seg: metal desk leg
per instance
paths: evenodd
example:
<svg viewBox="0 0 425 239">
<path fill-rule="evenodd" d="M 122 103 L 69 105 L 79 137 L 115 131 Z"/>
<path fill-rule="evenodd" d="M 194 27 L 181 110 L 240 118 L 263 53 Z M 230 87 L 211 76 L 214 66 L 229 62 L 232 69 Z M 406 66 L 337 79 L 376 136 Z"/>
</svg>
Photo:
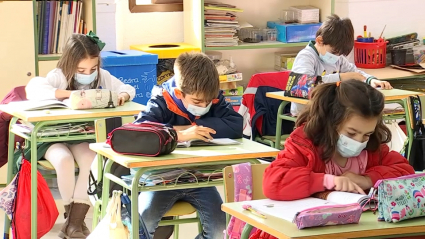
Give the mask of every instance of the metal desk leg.
<svg viewBox="0 0 425 239">
<path fill-rule="evenodd" d="M 132 181 L 131 188 L 131 216 L 132 230 L 132 234 L 129 238 L 135 239 L 139 239 L 139 218 L 138 205 L 139 185 L 139 181 L 141 177 L 145 172 L 149 170 L 149 168 L 142 168 L 138 170 L 137 171 Z"/>
<path fill-rule="evenodd" d="M 108 174 L 106 173 L 110 173 L 111 165 L 112 167 L 113 161 L 109 159 L 108 159 L 105 165 L 105 167 L 103 173 L 103 177 L 102 196 L 101 201 L 102 199 L 101 213 L 101 217 L 102 219 L 105 215 L 109 200 L 109 195 L 110 179 L 104 175 Z"/>
<path fill-rule="evenodd" d="M 37 167 L 37 134 L 40 129 L 47 123 L 45 122 L 41 122 L 36 124 L 31 134 L 31 189 L 31 238 L 33 239 L 37 239 L 37 185 L 37 172 L 38 174 Z"/>
<path fill-rule="evenodd" d="M 286 106 L 289 102 L 283 101 L 282 101 L 278 109 L 277 116 L 276 128 L 275 143 L 275 147 L 276 149 L 280 149 L 281 145 L 280 146 L 281 136 L 282 121 L 281 117 L 283 114 L 284 110 Z"/>
<path fill-rule="evenodd" d="M 17 122 L 18 118 L 14 117 L 11 120 L 9 127 L 8 148 L 8 158 L 7 179 L 7 185 L 9 184 L 15 175 L 13 173 L 14 162 L 15 138 L 15 133 L 14 135 L 11 131 L 12 124 L 13 125 Z M 4 238 L 9 238 L 10 225 L 10 221 L 6 213 L 5 215 L 4 230 Z"/>
<path fill-rule="evenodd" d="M 241 239 L 248 239 L 253 228 L 253 226 L 252 226 L 247 223 L 246 223 L 241 234 Z"/>
</svg>

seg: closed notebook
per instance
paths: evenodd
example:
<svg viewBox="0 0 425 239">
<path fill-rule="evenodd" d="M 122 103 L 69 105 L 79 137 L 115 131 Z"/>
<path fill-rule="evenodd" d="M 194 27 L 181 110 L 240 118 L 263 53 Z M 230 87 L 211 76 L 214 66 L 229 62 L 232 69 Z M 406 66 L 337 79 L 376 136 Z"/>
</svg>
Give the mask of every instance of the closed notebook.
<svg viewBox="0 0 425 239">
<path fill-rule="evenodd" d="M 235 145 L 242 144 L 238 141 L 237 141 L 227 138 L 218 138 L 205 142 L 207 141 L 198 140 L 194 140 L 179 142 L 177 146 L 177 147 L 181 148 L 199 146 L 209 146 L 228 145 Z"/>
</svg>

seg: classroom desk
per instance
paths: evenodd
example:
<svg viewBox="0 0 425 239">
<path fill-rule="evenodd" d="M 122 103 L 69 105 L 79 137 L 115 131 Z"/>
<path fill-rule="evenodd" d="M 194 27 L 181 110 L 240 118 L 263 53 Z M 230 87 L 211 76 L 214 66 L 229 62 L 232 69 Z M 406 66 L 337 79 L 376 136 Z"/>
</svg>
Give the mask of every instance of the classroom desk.
<svg viewBox="0 0 425 239">
<path fill-rule="evenodd" d="M 143 173 L 153 170 L 181 167 L 216 165 L 226 164 L 228 165 L 249 162 L 255 164 L 260 162 L 256 158 L 265 157 L 276 157 L 279 151 L 275 149 L 247 139 L 239 139 L 240 145 L 207 146 L 201 147 L 178 148 L 170 154 L 158 157 L 152 157 L 130 156 L 115 153 L 111 148 L 102 143 L 90 144 L 90 149 L 94 151 L 98 154 L 108 158 L 103 171 L 103 178 L 102 205 L 108 205 L 109 195 L 109 186 L 111 180 L 117 183 L 127 189 L 132 191 L 131 196 L 132 206 L 131 210 L 132 232 L 131 239 L 138 239 L 139 226 L 138 222 L 139 218 L 138 209 L 138 193 L 134 192 L 148 191 L 173 190 L 177 189 L 206 187 L 223 185 L 223 181 L 215 181 L 191 183 L 166 185 L 161 185 L 149 187 L 139 185 L 139 180 Z M 119 178 L 111 174 L 110 171 L 113 161 L 127 168 L 138 168 L 131 185 L 129 185 Z M 105 215 L 106 206 L 102 206 L 101 218 Z"/>
<path fill-rule="evenodd" d="M 284 95 L 284 91 L 278 91 L 274 92 L 265 93 L 267 97 L 277 99 L 282 101 L 278 109 L 277 117 L 276 132 L 276 136 L 275 140 L 280 143 L 281 137 L 281 129 L 283 120 L 294 121 L 295 123 L 296 117 L 291 116 L 282 114 L 286 105 L 292 102 L 306 105 L 309 101 L 307 99 L 303 99 L 285 96 Z M 409 96 L 424 95 L 424 93 L 415 92 L 411 91 L 396 89 L 389 90 L 380 90 L 384 95 L 386 103 L 396 103 L 401 105 L 405 110 L 405 114 L 401 116 L 406 120 L 406 125 L 410 125 L 410 115 L 408 110 L 408 106 L 406 100 Z M 413 137 L 411 130 L 407 130 L 409 139 L 409 143 L 412 141 Z M 278 149 L 280 148 L 280 144 L 276 142 L 275 147 Z M 392 119 L 400 118 L 400 116 L 395 116 L 390 118 Z M 408 154 L 411 153 L 409 149 Z M 410 144 L 409 145 L 410 150 Z"/>
<path fill-rule="evenodd" d="M 127 102 L 125 105 L 110 109 L 96 109 L 82 110 L 56 109 L 33 111 L 26 111 L 22 110 L 26 102 L 15 102 L 7 105 L 0 105 L 0 110 L 13 116 L 9 127 L 8 150 L 8 168 L 7 183 L 10 183 L 13 178 L 13 159 L 15 146 L 14 143 L 15 134 L 30 141 L 31 147 L 31 238 L 36 239 L 37 237 L 37 180 L 37 143 L 42 142 L 59 142 L 77 140 L 91 140 L 95 139 L 95 134 L 67 135 L 63 135 L 56 137 L 46 137 L 40 138 L 36 134 L 45 127 L 53 124 L 79 122 L 93 122 L 97 119 L 109 117 L 137 115 L 140 111 L 144 109 L 144 106 L 134 102 Z M 19 119 L 35 124 L 35 126 L 30 135 L 12 130 L 12 127 Z M 10 222 L 6 215 L 5 222 L 4 233 L 7 234 L 9 232 Z"/>
<path fill-rule="evenodd" d="M 412 72 L 405 70 L 397 69 L 390 66 L 388 66 L 388 67 L 376 69 L 369 69 L 359 68 L 359 70 L 361 70 L 370 75 L 374 76 L 380 80 L 389 80 L 387 81 L 402 79 L 423 78 L 425 78 L 425 74 L 420 74 Z"/>
<path fill-rule="evenodd" d="M 330 239 L 353 238 L 395 238 L 398 236 L 402 236 L 425 235 L 425 218 L 411 219 L 397 223 L 377 222 L 377 214 L 374 215 L 372 212 L 364 212 L 361 217 L 359 224 L 353 224 L 332 226 L 309 228 L 299 230 L 294 223 L 268 215 L 266 219 L 258 217 L 243 209 L 241 206 L 247 202 L 234 202 L 232 203 L 226 203 L 222 204 L 222 210 L 227 213 L 247 223 L 248 226 L 245 226 L 241 239 L 247 239 L 251 226 L 258 228 L 280 239 L 316 239 L 323 238 Z"/>
</svg>

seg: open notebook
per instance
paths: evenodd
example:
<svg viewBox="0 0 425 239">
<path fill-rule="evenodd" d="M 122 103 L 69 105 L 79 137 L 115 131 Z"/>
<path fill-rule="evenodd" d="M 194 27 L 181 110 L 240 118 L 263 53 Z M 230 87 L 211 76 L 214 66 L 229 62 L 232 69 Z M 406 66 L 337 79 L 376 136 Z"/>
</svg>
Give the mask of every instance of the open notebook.
<svg viewBox="0 0 425 239">
<path fill-rule="evenodd" d="M 286 220 L 292 223 L 294 219 L 298 212 L 316 207 L 322 206 L 326 206 L 348 204 L 358 203 L 362 206 L 366 204 L 369 199 L 369 196 L 365 195 L 343 192 L 334 191 L 332 192 L 327 192 L 326 200 L 312 197 L 298 200 L 290 201 L 277 201 L 269 199 L 257 200 L 250 201 L 245 203 L 250 205 L 257 210 L 265 214 Z M 325 194 L 320 195 L 324 196 Z"/>
<path fill-rule="evenodd" d="M 181 142 L 178 143 L 177 147 L 186 148 L 184 147 L 203 146 L 208 146 L 227 145 L 234 145 L 241 144 L 240 142 L 227 138 L 217 138 L 207 142 L 200 140 L 193 140 Z"/>
<path fill-rule="evenodd" d="M 69 108 L 67 99 L 62 102 L 63 101 L 55 100 L 42 100 L 38 101 L 26 100 L 28 101 L 10 102 L 9 105 L 15 105 L 20 109 L 27 111 L 34 110 L 52 109 L 57 108 Z"/>
</svg>

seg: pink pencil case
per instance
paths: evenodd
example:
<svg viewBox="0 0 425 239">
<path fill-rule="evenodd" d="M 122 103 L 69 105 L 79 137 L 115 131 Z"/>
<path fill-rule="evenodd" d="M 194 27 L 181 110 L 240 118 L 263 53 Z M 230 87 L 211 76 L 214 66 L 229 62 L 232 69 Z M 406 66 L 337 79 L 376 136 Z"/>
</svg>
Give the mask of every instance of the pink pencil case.
<svg viewBox="0 0 425 239">
<path fill-rule="evenodd" d="M 299 230 L 304 228 L 323 226 L 336 225 L 358 223 L 360 219 L 362 211 L 363 211 L 361 207 L 357 202 L 353 204 L 321 206 L 311 208 L 298 212 L 294 219 L 294 224 L 295 222 Z"/>
</svg>

